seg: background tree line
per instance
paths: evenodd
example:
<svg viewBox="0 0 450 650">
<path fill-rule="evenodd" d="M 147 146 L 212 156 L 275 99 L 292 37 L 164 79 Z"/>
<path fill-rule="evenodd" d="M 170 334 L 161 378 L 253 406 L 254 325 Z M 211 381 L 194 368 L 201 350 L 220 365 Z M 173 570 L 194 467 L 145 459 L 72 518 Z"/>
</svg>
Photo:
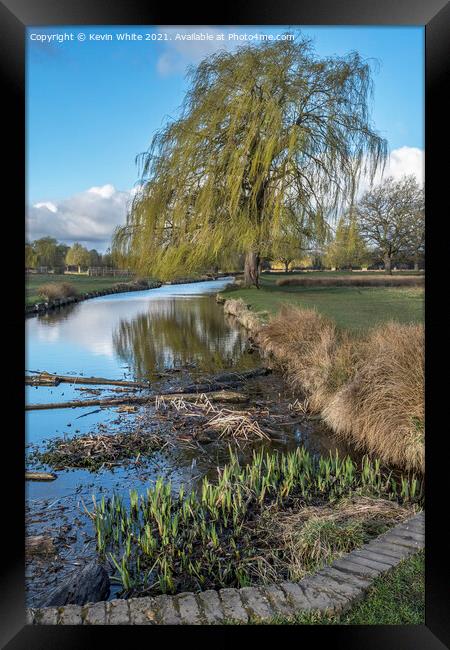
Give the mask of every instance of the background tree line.
<svg viewBox="0 0 450 650">
<path fill-rule="evenodd" d="M 63 272 L 67 266 L 77 266 L 79 271 L 92 267 L 100 267 L 117 268 L 116 261 L 109 249 L 103 254 L 94 249 L 88 250 L 87 248 L 76 242 L 71 246 L 62 243 L 51 237 L 45 237 L 25 243 L 25 269 L 37 269 L 43 267 L 59 272 Z"/>
</svg>

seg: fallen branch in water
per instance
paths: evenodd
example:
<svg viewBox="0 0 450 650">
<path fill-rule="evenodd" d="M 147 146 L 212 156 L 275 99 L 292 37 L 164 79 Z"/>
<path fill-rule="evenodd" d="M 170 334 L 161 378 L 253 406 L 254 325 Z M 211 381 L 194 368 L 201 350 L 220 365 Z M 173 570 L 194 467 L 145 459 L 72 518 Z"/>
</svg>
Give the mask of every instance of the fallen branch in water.
<svg viewBox="0 0 450 650">
<path fill-rule="evenodd" d="M 25 376 L 25 385 L 57 385 L 60 383 L 84 384 L 103 385 L 114 385 L 138 388 L 149 388 L 149 383 L 96 377 L 69 376 L 57 375 L 46 372 L 42 372 L 33 377 Z"/>
<path fill-rule="evenodd" d="M 66 402 L 61 402 L 42 404 L 27 404 L 24 410 L 42 410 L 64 408 L 68 408 L 98 406 L 105 407 L 126 404 L 147 404 L 153 402 L 162 397 L 166 399 L 179 399 L 180 393 L 169 393 L 169 394 L 140 397 L 134 396 L 106 399 L 77 400 Z M 240 392 L 220 390 L 209 393 L 208 396 L 209 400 L 217 402 L 238 403 L 248 402 L 248 396 Z M 199 398 L 199 393 L 184 393 L 182 395 L 184 400 L 195 400 Z"/>
<path fill-rule="evenodd" d="M 202 383 L 193 383 L 180 389 L 174 389 L 170 392 L 180 394 L 186 392 L 193 392 L 202 393 L 225 389 L 232 387 L 236 387 L 245 381 L 256 377 L 265 376 L 271 373 L 271 369 L 263 367 L 256 368 L 244 371 L 225 372 L 214 376 L 209 379 L 205 379 Z"/>
<path fill-rule="evenodd" d="M 99 385 L 112 385 L 136 388 L 149 388 L 149 382 L 142 382 L 94 377 L 72 376 L 59 375 L 50 373 L 44 371 L 35 374 L 37 376 L 25 376 L 25 384 L 35 386 L 56 386 L 60 383 Z M 202 392 L 221 389 L 231 385 L 236 385 L 248 379 L 260 376 L 265 376 L 271 372 L 270 368 L 259 367 L 248 370 L 229 372 L 225 372 L 203 380 L 203 383 L 193 384 L 173 392 Z M 164 373 L 158 373 L 159 376 L 164 376 Z"/>
<path fill-rule="evenodd" d="M 56 479 L 57 475 L 50 473 L 44 472 L 30 471 L 26 471 L 25 474 L 25 480 L 46 481 L 51 481 Z"/>
</svg>

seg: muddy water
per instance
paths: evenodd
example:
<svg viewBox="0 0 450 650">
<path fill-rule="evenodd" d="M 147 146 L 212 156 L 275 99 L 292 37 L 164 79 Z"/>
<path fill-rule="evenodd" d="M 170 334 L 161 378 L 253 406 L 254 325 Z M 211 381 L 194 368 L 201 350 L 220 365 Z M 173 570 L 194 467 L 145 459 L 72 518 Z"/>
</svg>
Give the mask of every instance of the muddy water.
<svg viewBox="0 0 450 650">
<path fill-rule="evenodd" d="M 224 317 L 223 310 L 214 300 L 214 294 L 231 280 L 221 280 L 201 283 L 164 286 L 158 289 L 107 296 L 83 302 L 50 314 L 28 319 L 26 325 L 27 371 L 46 371 L 54 373 L 150 381 L 151 391 L 158 393 L 228 369 L 242 370 L 262 365 L 258 355 L 249 351 L 246 332 Z M 48 483 L 26 482 L 27 534 L 49 534 L 55 542 L 57 554 L 49 558 L 35 558 L 27 564 L 27 584 L 28 604 L 37 605 L 43 601 L 48 590 L 59 583 L 66 575 L 96 553 L 91 524 L 83 509 L 92 507 L 92 495 L 110 494 L 113 490 L 126 496 L 131 488 L 143 490 L 161 475 L 171 480 L 175 488 L 181 483 L 194 486 L 206 474 L 213 476 L 218 465 L 226 461 L 227 449 L 223 444 L 180 444 L 169 439 L 170 444 L 140 462 L 126 462 L 94 472 L 83 469 L 56 470 L 57 480 Z M 115 408 L 87 408 L 27 411 L 26 430 L 28 449 L 43 448 L 48 440 L 87 433 L 129 431 L 142 427 L 164 429 L 152 407 L 141 408 L 132 414 L 119 414 Z M 278 414 L 280 425 L 278 439 L 268 444 L 273 448 L 288 449 L 302 443 L 313 452 L 323 453 L 337 444 L 313 422 L 288 417 L 288 403 L 294 399 L 280 377 L 273 375 L 248 382 L 251 402 Z M 56 387 L 27 387 L 27 403 L 45 403 L 93 397 L 81 385 L 63 383 Z M 99 397 L 118 396 L 113 387 L 88 387 L 100 391 Z M 248 446 L 240 452 L 244 460 L 252 453 Z"/>
</svg>

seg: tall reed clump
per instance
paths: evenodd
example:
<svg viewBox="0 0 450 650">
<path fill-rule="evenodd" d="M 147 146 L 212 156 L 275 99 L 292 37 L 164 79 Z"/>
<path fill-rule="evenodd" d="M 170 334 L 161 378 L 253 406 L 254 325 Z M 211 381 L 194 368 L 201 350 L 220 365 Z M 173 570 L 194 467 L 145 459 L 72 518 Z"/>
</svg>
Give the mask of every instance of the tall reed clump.
<svg viewBox="0 0 450 650">
<path fill-rule="evenodd" d="M 89 514 L 95 525 L 98 551 L 101 557 L 110 559 L 116 570 L 115 578 L 122 586 L 124 593 L 171 593 L 187 589 L 204 589 L 227 586 L 238 587 L 251 584 L 262 553 L 253 524 L 269 507 L 302 508 L 306 505 L 335 502 L 350 495 L 374 497 L 411 504 L 421 503 L 423 496 L 423 483 L 414 476 L 403 477 L 400 481 L 383 472 L 378 461 L 372 462 L 366 456 L 359 467 L 349 457 L 341 458 L 336 454 L 321 458 L 313 457 L 300 446 L 295 451 L 286 453 L 255 451 L 251 463 L 242 467 L 236 454 L 230 450 L 230 462 L 218 473 L 217 482 L 213 484 L 205 476 L 197 490 L 186 494 L 183 485 L 177 494 L 173 492 L 171 484 L 160 479 L 142 496 L 131 490 L 128 507 L 121 497 L 102 498 Z"/>
<path fill-rule="evenodd" d="M 78 292 L 76 288 L 71 284 L 67 282 L 61 282 L 59 283 L 50 283 L 42 285 L 38 289 L 38 294 L 47 301 L 49 301 L 64 298 L 77 296 Z"/>
<path fill-rule="evenodd" d="M 376 277 L 349 276 L 343 277 L 309 277 L 283 278 L 276 281 L 276 286 L 294 286 L 317 287 L 343 286 L 370 287 L 388 286 L 395 287 L 420 287 L 424 286 L 425 280 L 424 276 L 396 276 L 383 275 Z"/>
<path fill-rule="evenodd" d="M 340 384 L 346 381 L 353 370 L 351 342 L 343 337 L 341 342 L 333 322 L 313 309 L 302 309 L 285 306 L 258 334 L 258 342 L 264 351 L 274 357 L 281 365 L 286 374 L 293 389 L 305 393 L 308 397 L 310 410 L 318 414 L 336 390 L 336 383 Z"/>
<path fill-rule="evenodd" d="M 410 469 L 424 471 L 424 334 L 422 325 L 407 325 L 391 322 L 372 330 L 363 344 L 357 369 L 351 381 L 342 387 L 321 412 L 328 425 L 338 433 L 353 440 L 361 449 L 369 449 L 385 461 Z"/>
<path fill-rule="evenodd" d="M 337 433 L 347 438 L 359 447 L 374 453 L 384 461 L 408 469 L 424 471 L 424 353 L 422 325 L 406 325 L 393 322 L 376 327 L 364 337 L 337 330 L 333 322 L 314 310 L 289 307 L 284 307 L 258 334 L 258 341 L 264 351 L 272 356 L 279 362 L 294 390 L 300 391 L 308 397 L 310 410 L 321 414 L 326 423 Z"/>
</svg>

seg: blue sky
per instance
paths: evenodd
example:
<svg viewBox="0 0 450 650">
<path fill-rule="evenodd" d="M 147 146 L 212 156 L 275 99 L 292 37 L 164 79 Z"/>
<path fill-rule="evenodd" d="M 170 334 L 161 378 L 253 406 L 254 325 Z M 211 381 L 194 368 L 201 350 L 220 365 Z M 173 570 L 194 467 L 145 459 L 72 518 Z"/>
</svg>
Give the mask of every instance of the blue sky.
<svg viewBox="0 0 450 650">
<path fill-rule="evenodd" d="M 124 220 L 129 192 L 137 180 L 136 155 L 147 148 L 154 133 L 169 116 L 174 118 L 186 92 L 185 68 L 219 48 L 235 49 L 240 43 L 229 39 L 229 34 L 280 34 L 290 27 L 129 27 L 64 27 L 28 28 L 27 49 L 27 180 L 28 226 L 30 237 L 52 234 L 67 241 L 82 240 L 92 247 L 104 249 L 113 226 Z M 374 70 L 373 124 L 387 140 L 394 157 L 394 173 L 419 169 L 424 142 L 424 31 L 422 27 L 313 27 L 294 27 L 313 39 L 318 55 L 342 55 L 356 49 L 364 58 L 377 60 Z M 176 34 L 211 34 L 213 41 L 189 41 L 175 39 Z M 118 33 L 138 34 L 166 40 L 117 41 Z M 91 41 L 90 34 L 112 35 L 113 40 Z M 80 32 L 86 37 L 83 42 L 76 38 Z M 224 41 L 217 40 L 220 34 L 224 35 Z"/>
</svg>

